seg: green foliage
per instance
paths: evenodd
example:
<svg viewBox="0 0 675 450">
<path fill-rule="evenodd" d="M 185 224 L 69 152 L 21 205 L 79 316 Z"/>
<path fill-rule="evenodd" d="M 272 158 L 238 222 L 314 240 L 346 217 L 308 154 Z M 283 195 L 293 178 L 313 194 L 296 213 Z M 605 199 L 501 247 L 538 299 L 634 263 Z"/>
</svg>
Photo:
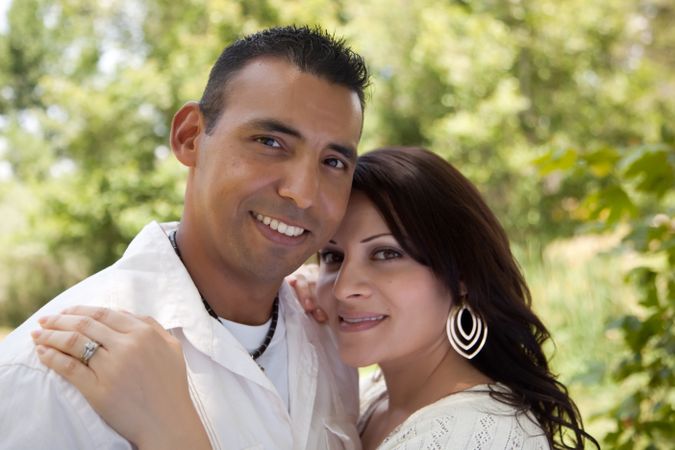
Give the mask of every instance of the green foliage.
<svg viewBox="0 0 675 450">
<path fill-rule="evenodd" d="M 616 420 L 615 429 L 605 437 L 606 444 L 617 449 L 642 449 L 665 448 L 675 440 L 673 422 L 675 403 L 675 335 L 672 325 L 675 319 L 675 206 L 675 147 L 668 134 L 664 132 L 662 144 L 640 145 L 622 149 L 607 147 L 587 151 L 567 149 L 560 151 L 553 151 L 537 161 L 545 175 L 560 170 L 569 181 L 585 182 L 587 194 L 578 199 L 577 206 L 571 213 L 593 223 L 600 230 L 612 230 L 618 227 L 626 231 L 620 251 L 634 253 L 639 261 L 626 275 L 626 281 L 634 285 L 639 295 L 639 308 L 611 322 L 608 329 L 620 329 L 625 348 L 608 372 L 616 382 L 626 386 L 621 398 L 608 413 Z"/>
</svg>

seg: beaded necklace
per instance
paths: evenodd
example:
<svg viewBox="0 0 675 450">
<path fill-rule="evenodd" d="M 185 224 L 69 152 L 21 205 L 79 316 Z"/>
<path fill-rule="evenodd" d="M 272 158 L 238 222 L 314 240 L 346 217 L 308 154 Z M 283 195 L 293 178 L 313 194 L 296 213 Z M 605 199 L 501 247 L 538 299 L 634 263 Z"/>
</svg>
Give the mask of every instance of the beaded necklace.
<svg viewBox="0 0 675 450">
<path fill-rule="evenodd" d="M 257 364 L 257 359 L 263 354 L 270 344 L 273 338 L 277 326 L 278 318 L 279 300 L 277 295 L 274 300 L 272 312 L 272 320 L 263 342 L 259 347 L 249 354 Z M 169 234 L 169 239 L 176 254 L 183 263 L 183 260 L 177 243 L 176 236 L 177 231 L 175 230 Z M 209 314 L 211 316 L 220 322 L 221 321 L 210 305 L 201 293 L 199 293 L 202 301 L 206 310 Z M 264 371 L 264 368 L 258 364 L 260 368 Z"/>
</svg>

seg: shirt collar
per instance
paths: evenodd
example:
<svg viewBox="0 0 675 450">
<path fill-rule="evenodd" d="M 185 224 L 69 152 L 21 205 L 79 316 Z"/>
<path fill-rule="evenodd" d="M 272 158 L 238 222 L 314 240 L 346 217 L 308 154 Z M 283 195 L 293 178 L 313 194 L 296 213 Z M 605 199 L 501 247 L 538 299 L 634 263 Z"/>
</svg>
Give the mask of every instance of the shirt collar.
<svg viewBox="0 0 675 450">
<path fill-rule="evenodd" d="M 115 263 L 116 270 L 132 272 L 132 283 L 121 283 L 116 290 L 115 305 L 136 314 L 151 316 L 166 329 L 183 328 L 186 337 L 197 347 L 206 353 L 211 354 L 213 335 L 213 326 L 218 325 L 209 315 L 204 307 L 199 293 L 184 265 L 176 254 L 168 238 L 168 234 L 177 228 L 178 222 L 160 224 L 152 221 L 133 239 L 121 259 Z"/>
</svg>

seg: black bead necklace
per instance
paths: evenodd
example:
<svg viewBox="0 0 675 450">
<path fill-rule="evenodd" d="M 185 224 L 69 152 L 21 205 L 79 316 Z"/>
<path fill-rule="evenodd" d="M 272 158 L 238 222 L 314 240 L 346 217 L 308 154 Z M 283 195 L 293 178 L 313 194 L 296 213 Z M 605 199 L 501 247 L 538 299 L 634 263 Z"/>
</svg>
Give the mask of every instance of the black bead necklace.
<svg viewBox="0 0 675 450">
<path fill-rule="evenodd" d="M 272 318 L 271 323 L 263 342 L 258 348 L 248 354 L 256 361 L 266 350 L 272 341 L 277 325 L 278 319 L 279 299 L 276 295 L 273 303 Z M 176 254 L 183 263 L 183 260 L 177 243 L 176 236 L 177 231 L 175 230 L 169 234 L 169 239 Z M 220 319 L 214 311 L 201 293 L 199 293 L 202 301 L 206 310 L 209 314 L 211 316 L 220 322 Z M 258 366 L 263 370 L 262 366 Z"/>
</svg>

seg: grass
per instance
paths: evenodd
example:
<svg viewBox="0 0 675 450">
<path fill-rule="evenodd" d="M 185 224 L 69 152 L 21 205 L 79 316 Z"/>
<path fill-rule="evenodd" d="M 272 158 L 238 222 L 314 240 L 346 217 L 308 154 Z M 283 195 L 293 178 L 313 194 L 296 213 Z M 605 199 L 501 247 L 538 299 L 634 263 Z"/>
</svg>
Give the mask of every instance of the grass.
<svg viewBox="0 0 675 450">
<path fill-rule="evenodd" d="M 613 422 L 603 417 L 621 395 L 622 386 L 616 384 L 608 375 L 624 349 L 619 333 L 607 331 L 607 326 L 617 317 L 634 309 L 637 302 L 635 292 L 623 282 L 623 275 L 633 262 L 629 258 L 617 256 L 609 251 L 618 244 L 618 236 L 586 237 L 555 243 L 548 247 L 542 256 L 522 252 L 521 263 L 532 292 L 534 309 L 550 330 L 555 345 L 550 345 L 546 348 L 554 371 L 559 374 L 559 378 L 569 389 L 582 414 L 587 430 L 598 439 L 613 429 Z"/>
</svg>

